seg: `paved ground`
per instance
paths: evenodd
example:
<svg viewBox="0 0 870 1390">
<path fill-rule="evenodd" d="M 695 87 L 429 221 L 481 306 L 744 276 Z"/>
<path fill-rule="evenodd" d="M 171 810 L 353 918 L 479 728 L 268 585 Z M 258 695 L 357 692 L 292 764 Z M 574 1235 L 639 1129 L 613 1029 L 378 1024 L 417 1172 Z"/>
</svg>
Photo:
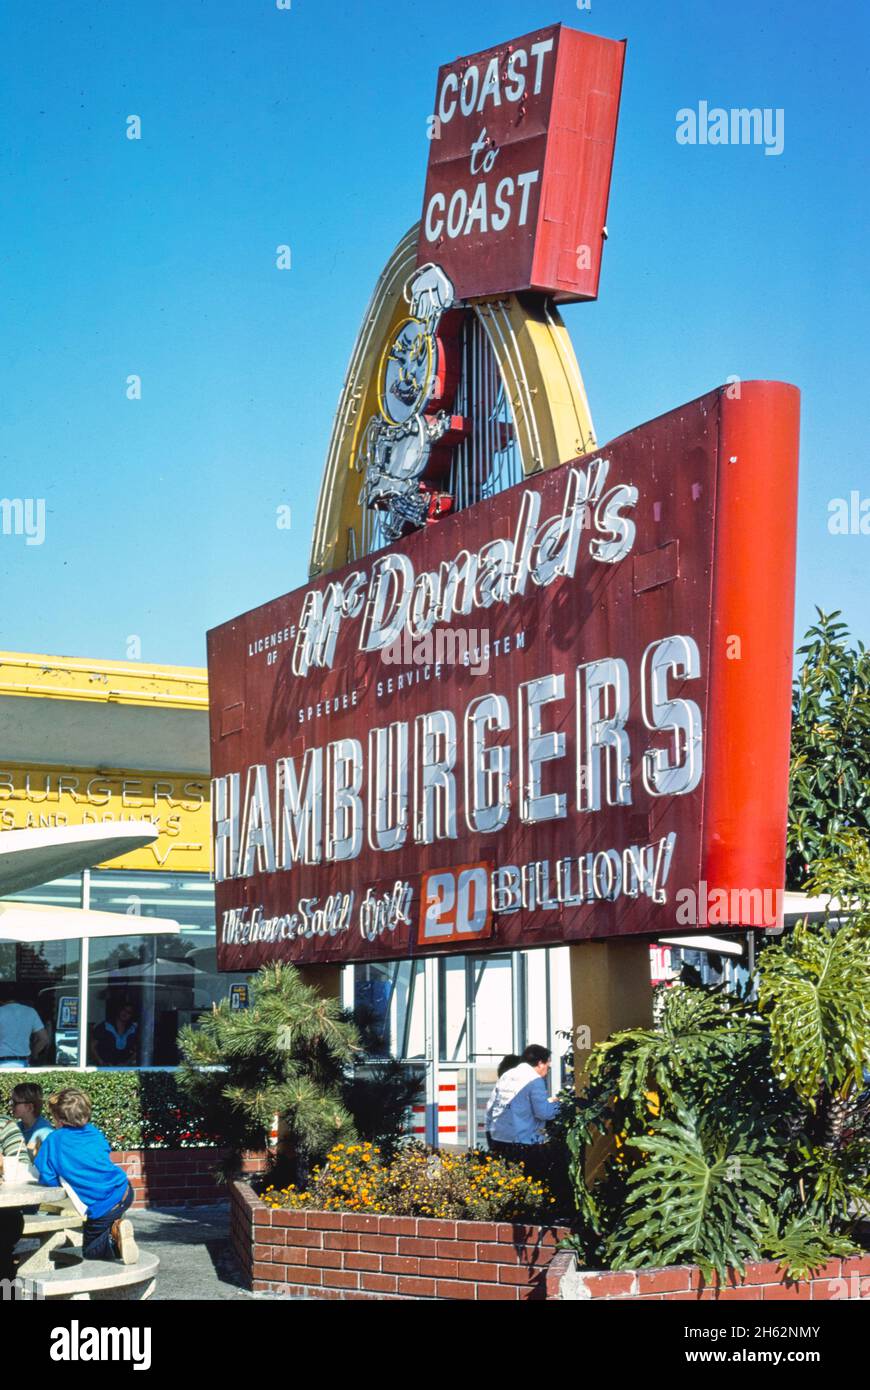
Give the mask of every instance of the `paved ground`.
<svg viewBox="0 0 870 1390">
<path fill-rule="evenodd" d="M 243 1286 L 241 1274 L 229 1247 L 229 1209 L 227 1204 L 160 1208 L 130 1212 L 137 1241 L 143 1250 L 158 1256 L 160 1264 L 153 1301 L 233 1300 L 253 1302 L 266 1301 L 301 1301 L 296 1297 L 252 1293 Z"/>
<path fill-rule="evenodd" d="M 240 1273 L 230 1250 L 228 1236 L 229 1216 L 228 1205 L 210 1206 L 201 1205 L 130 1212 L 138 1242 L 142 1248 L 158 1256 L 161 1262 L 154 1299 L 161 1301 L 192 1300 L 237 1300 L 260 1301 L 261 1296 L 255 1296 L 242 1287 Z"/>
</svg>

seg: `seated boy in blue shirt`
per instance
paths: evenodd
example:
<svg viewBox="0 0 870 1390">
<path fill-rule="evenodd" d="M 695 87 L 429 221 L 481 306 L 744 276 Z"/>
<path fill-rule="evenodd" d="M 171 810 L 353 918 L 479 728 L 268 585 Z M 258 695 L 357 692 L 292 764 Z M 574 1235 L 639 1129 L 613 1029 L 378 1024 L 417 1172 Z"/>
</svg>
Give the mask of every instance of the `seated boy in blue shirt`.
<svg viewBox="0 0 870 1390">
<path fill-rule="evenodd" d="M 34 1160 L 42 1184 L 53 1186 L 67 1183 L 86 1210 L 83 1231 L 83 1258 L 88 1259 L 120 1259 L 126 1264 L 136 1263 L 138 1256 L 131 1221 L 121 1219 L 133 1200 L 133 1190 L 123 1170 L 112 1162 L 108 1140 L 98 1128 L 90 1123 L 91 1103 L 87 1094 L 76 1087 L 67 1087 L 49 1098 L 49 1109 L 55 1129 L 45 1137 Z"/>
</svg>

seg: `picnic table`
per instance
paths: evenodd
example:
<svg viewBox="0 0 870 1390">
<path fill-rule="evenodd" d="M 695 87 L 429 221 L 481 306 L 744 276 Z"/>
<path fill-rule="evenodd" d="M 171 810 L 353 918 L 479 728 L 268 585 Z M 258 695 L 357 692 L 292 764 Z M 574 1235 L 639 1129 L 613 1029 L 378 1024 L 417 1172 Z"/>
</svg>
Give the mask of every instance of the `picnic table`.
<svg viewBox="0 0 870 1390">
<path fill-rule="evenodd" d="M 83 1218 L 76 1212 L 64 1188 L 29 1184 L 0 1183 L 0 1209 L 29 1208 L 39 1205 L 44 1209 L 25 1216 L 24 1239 L 34 1238 L 39 1242 L 36 1249 L 19 1262 L 17 1273 L 21 1283 L 17 1297 L 22 1300 L 37 1299 L 83 1300 L 100 1299 L 147 1299 L 154 1293 L 159 1257 L 142 1252 L 136 1265 L 118 1265 L 106 1261 L 82 1259 L 81 1252 L 61 1248 L 67 1246 L 81 1246 Z"/>
<path fill-rule="evenodd" d="M 72 1206 L 65 1190 L 61 1187 L 51 1187 L 33 1183 L 18 1184 L 0 1183 L 0 1209 L 23 1209 L 42 1206 L 48 1209 L 25 1216 L 24 1238 L 37 1240 L 37 1249 L 24 1256 L 18 1266 L 18 1277 L 31 1275 L 51 1268 L 50 1254 L 59 1246 L 73 1240 L 84 1222 Z"/>
<path fill-rule="evenodd" d="M 25 1208 L 36 1205 L 49 1204 L 58 1206 L 67 1204 L 69 1200 L 64 1188 L 44 1186 L 36 1183 L 13 1184 L 0 1182 L 0 1208 Z"/>
</svg>

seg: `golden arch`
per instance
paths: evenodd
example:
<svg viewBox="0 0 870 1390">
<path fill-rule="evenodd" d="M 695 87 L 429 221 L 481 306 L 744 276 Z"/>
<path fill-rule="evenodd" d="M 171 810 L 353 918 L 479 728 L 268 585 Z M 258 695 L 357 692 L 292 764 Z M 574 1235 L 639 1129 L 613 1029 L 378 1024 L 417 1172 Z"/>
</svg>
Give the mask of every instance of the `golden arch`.
<svg viewBox="0 0 870 1390">
<path fill-rule="evenodd" d="M 554 305 L 539 295 L 509 295 L 473 301 L 471 305 L 492 347 L 511 407 L 524 475 L 560 465 L 597 447 L 581 373 L 567 331 Z M 415 268 L 418 231 L 416 224 L 399 242 L 377 282 L 354 347 L 336 413 L 317 505 L 309 566 L 310 577 L 328 573 L 355 558 L 360 535 L 359 495 L 363 480 L 356 465 L 363 433 L 378 408 L 378 368 L 384 348 L 409 312 L 402 288 Z"/>
</svg>

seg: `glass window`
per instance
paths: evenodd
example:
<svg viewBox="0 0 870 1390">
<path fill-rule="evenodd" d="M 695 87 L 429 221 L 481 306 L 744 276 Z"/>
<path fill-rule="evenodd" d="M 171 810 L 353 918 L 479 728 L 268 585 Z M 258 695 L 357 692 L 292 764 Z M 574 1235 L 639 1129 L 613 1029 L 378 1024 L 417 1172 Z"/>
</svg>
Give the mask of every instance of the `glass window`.
<svg viewBox="0 0 870 1390">
<path fill-rule="evenodd" d="M 486 1123 L 486 1107 L 498 1078 L 496 1062 L 491 1062 L 485 1065 L 478 1066 L 475 1071 L 475 1092 L 476 1098 L 474 1131 L 471 1137 L 471 1144 L 483 1147 L 487 1134 Z"/>
<path fill-rule="evenodd" d="M 524 1044 L 537 1043 L 548 1047 L 550 1038 L 549 1018 L 547 950 L 526 951 L 522 957 L 525 969 L 526 990 L 525 1007 L 525 1031 Z"/>
<path fill-rule="evenodd" d="M 365 1037 L 367 1054 L 371 1057 L 419 1058 L 425 1054 L 425 1015 L 424 960 L 368 963 L 354 966 L 352 1010 Z"/>
<path fill-rule="evenodd" d="M 180 1027 L 194 1022 L 217 1001 L 230 994 L 233 976 L 217 974 L 216 961 L 213 886 L 205 874 L 170 874 L 96 870 L 91 873 L 90 908 L 128 916 L 127 929 L 116 937 L 91 939 L 88 992 L 88 1064 L 103 1066 L 164 1066 L 178 1063 L 177 1035 Z M 180 922 L 180 934 L 152 935 L 136 934 L 136 918 L 167 917 Z"/>
<path fill-rule="evenodd" d="M 552 1076 L 552 1084 L 555 1089 L 569 1084 L 573 1075 L 573 1043 L 577 1038 L 573 1018 L 571 990 L 570 947 L 548 948 L 549 970 L 552 1007 L 551 1021 L 555 1063 L 558 1057 L 558 1067 L 554 1065 Z"/>
<path fill-rule="evenodd" d="M 30 1059 L 37 1066 L 79 1066 L 79 1004 L 81 944 L 79 940 L 36 941 L 32 944 L 0 943 L 0 996 L 31 1006 L 40 1015 L 48 1035 L 48 1046 Z M 80 908 L 82 904 L 82 876 L 77 874 L 9 896 L 15 900 L 71 908 Z"/>
<path fill-rule="evenodd" d="M 438 959 L 438 981 L 440 1056 L 441 1061 L 466 1061 L 467 1051 L 466 956 L 458 955 Z"/>
<path fill-rule="evenodd" d="M 491 1057 L 497 1060 L 514 1050 L 513 1027 L 512 960 L 510 955 L 493 955 L 472 958 L 475 1058 Z"/>
</svg>

